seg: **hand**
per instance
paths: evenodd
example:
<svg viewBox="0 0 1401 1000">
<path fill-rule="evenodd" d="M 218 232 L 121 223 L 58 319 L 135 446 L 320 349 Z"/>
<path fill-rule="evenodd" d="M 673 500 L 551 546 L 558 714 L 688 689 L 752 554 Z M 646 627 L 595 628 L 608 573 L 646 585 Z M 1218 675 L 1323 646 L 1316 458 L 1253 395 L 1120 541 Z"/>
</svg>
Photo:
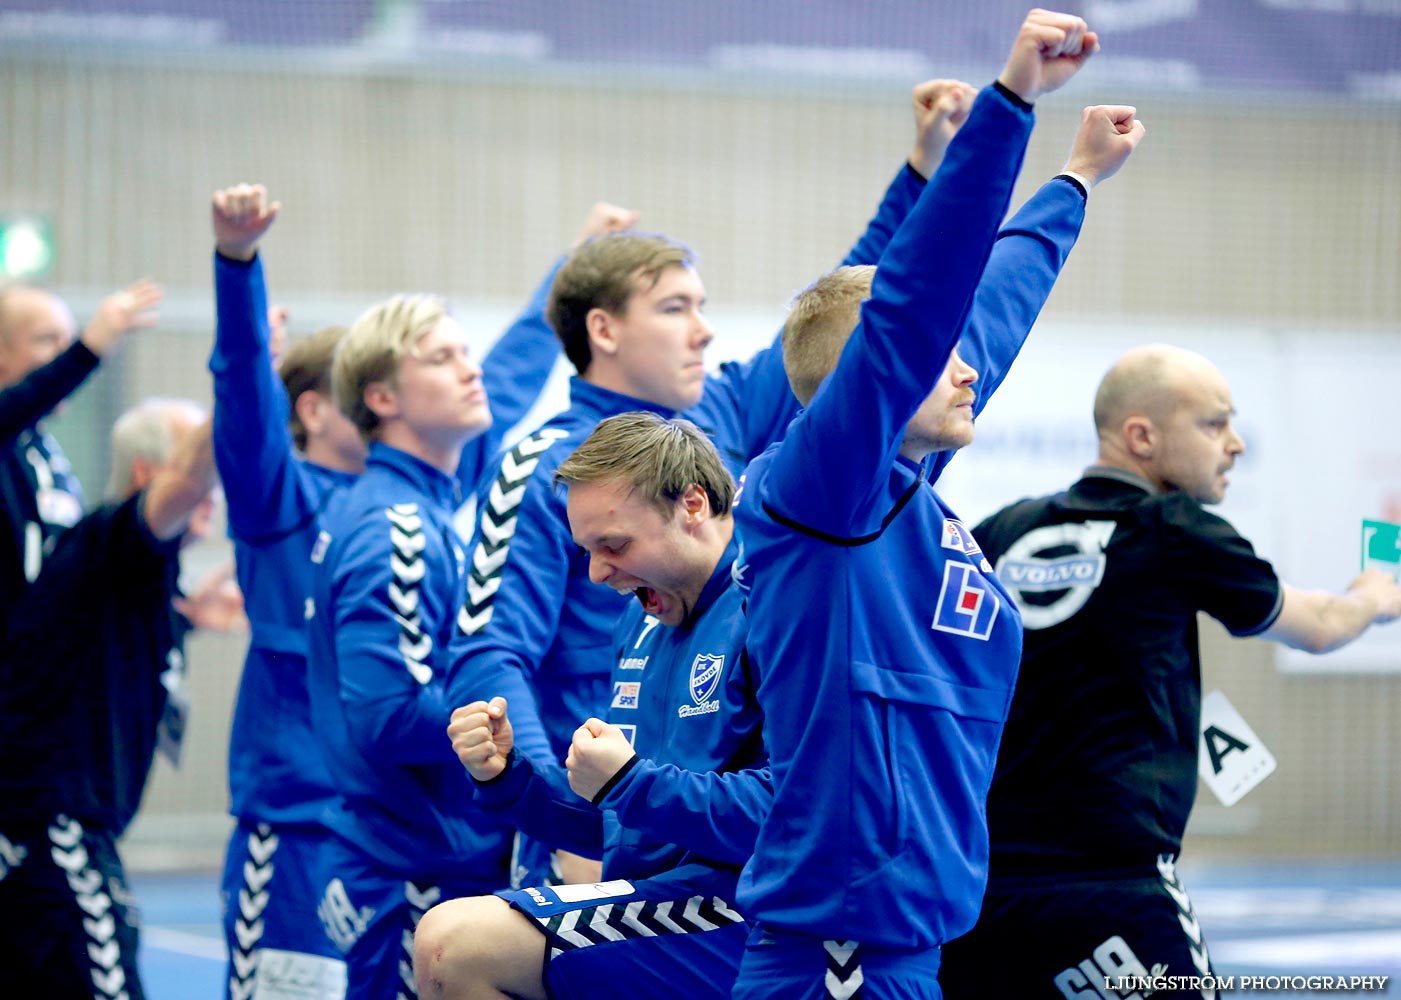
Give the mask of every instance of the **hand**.
<svg viewBox="0 0 1401 1000">
<path fill-rule="evenodd" d="M 566 760 L 570 787 L 583 798 L 592 801 L 597 794 L 634 755 L 633 747 L 621 729 L 591 717 L 575 731 Z"/>
<path fill-rule="evenodd" d="M 635 226 L 641 216 L 638 212 L 603 202 L 597 202 L 591 208 L 572 246 L 576 248 L 589 240 L 605 235 L 626 230 Z"/>
<path fill-rule="evenodd" d="M 173 607 L 190 621 L 195 628 L 220 632 L 246 632 L 249 627 L 242 594 L 236 582 L 234 562 L 229 561 L 215 569 L 202 579 L 191 594 L 173 599 Z"/>
<path fill-rule="evenodd" d="M 217 251 L 228 258 L 244 261 L 251 260 L 256 254 L 258 242 L 271 226 L 281 208 L 279 201 L 266 205 L 267 194 L 264 186 L 241 184 L 214 192 L 212 199 L 212 219 Z"/>
<path fill-rule="evenodd" d="M 285 351 L 287 339 L 287 324 L 290 314 L 288 307 L 279 305 L 273 305 L 268 308 L 267 318 L 269 329 L 269 351 L 270 359 L 274 372 L 279 371 L 282 356 Z"/>
<path fill-rule="evenodd" d="M 454 750 L 463 765 L 475 780 L 485 782 L 500 776 L 505 770 L 507 756 L 513 746 L 513 731 L 507 716 L 507 700 L 498 696 L 488 702 L 479 701 L 460 707 L 453 712 L 447 731 Z"/>
<path fill-rule="evenodd" d="M 1082 111 L 1081 122 L 1070 156 L 1064 169 L 1084 177 L 1092 184 L 1108 179 L 1121 168 L 1146 133 L 1143 124 L 1135 118 L 1136 110 L 1133 106 L 1090 106 Z"/>
<path fill-rule="evenodd" d="M 1056 90 L 1078 71 L 1085 61 L 1099 49 L 1097 35 L 1089 30 L 1084 20 L 1076 16 L 1039 9 L 1030 11 L 1020 29 L 1012 47 L 1007 64 L 997 80 L 1028 103 L 1034 103 L 1039 96 Z"/>
<path fill-rule="evenodd" d="M 1372 624 L 1380 624 L 1391 622 L 1401 616 L 1401 585 L 1388 573 L 1378 568 L 1374 567 L 1366 570 L 1353 581 L 1347 589 L 1348 593 L 1372 601 L 1375 607 Z"/>
<path fill-rule="evenodd" d="M 103 299 L 79 340 L 99 357 L 104 357 L 122 337 L 132 330 L 155 326 L 157 319 L 154 309 L 162 300 L 163 292 L 160 286 L 148 279 L 141 279 L 120 292 L 114 293 Z"/>
<path fill-rule="evenodd" d="M 918 84 L 911 90 L 916 131 L 914 149 L 909 158 L 910 166 L 927 180 L 938 167 L 953 136 L 966 119 L 977 93 L 977 89 L 963 81 L 936 79 Z"/>
</svg>

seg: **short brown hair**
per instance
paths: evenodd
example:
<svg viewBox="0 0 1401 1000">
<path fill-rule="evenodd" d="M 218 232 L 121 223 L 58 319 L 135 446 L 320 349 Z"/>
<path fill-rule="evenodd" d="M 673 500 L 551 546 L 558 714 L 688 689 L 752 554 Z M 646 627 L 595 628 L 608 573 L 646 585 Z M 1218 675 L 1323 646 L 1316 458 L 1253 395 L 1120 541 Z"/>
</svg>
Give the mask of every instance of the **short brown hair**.
<svg viewBox="0 0 1401 1000">
<path fill-rule="evenodd" d="M 342 413 L 353 422 L 365 440 L 371 440 L 377 432 L 380 420 L 364 400 L 365 391 L 371 383 L 380 381 L 394 386 L 400 364 L 422 338 L 432 331 L 447 312 L 445 302 L 435 295 L 397 295 L 371 308 L 360 316 L 341 339 L 335 351 L 332 367 L 332 379 L 334 398 Z"/>
<path fill-rule="evenodd" d="M 782 332 L 782 344 L 784 368 L 794 395 L 803 406 L 808 405 L 824 379 L 834 370 L 847 341 L 859 322 L 861 303 L 869 298 L 876 268 L 871 265 L 841 267 L 823 276 L 796 296 Z"/>
<path fill-rule="evenodd" d="M 631 494 L 639 494 L 667 515 L 688 487 L 696 485 L 707 494 L 713 515 L 728 518 L 735 493 L 735 483 L 709 438 L 689 421 L 677 418 L 668 419 L 649 411 L 623 413 L 602 421 L 582 444 L 559 467 L 554 478 L 558 484 L 616 481 L 629 485 Z"/>
<path fill-rule="evenodd" d="M 290 406 L 289 426 L 296 448 L 305 452 L 308 432 L 297 413 L 296 403 L 304 392 L 315 391 L 329 397 L 332 363 L 336 347 L 347 331 L 346 326 L 329 326 L 292 342 L 284 353 L 278 369 Z"/>
<path fill-rule="evenodd" d="M 576 250 L 556 275 L 551 288 L 547 308 L 547 319 L 561 341 L 565 354 L 581 375 L 586 371 L 592 360 L 586 321 L 587 314 L 596 307 L 618 315 L 625 310 L 630 296 L 638 289 L 653 286 L 666 268 L 673 266 L 695 266 L 694 254 L 685 245 L 661 235 L 632 233 L 614 233 L 591 240 Z"/>
</svg>

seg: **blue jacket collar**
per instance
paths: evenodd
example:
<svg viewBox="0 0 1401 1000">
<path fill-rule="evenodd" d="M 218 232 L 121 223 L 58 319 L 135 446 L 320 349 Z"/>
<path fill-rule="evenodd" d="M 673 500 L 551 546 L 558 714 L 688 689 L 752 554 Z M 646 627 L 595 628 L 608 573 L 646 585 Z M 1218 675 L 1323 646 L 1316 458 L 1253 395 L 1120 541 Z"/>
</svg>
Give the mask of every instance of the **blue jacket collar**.
<svg viewBox="0 0 1401 1000">
<path fill-rule="evenodd" d="M 390 470 L 399 477 L 408 480 L 422 493 L 427 495 L 447 509 L 455 510 L 460 500 L 457 480 L 424 461 L 401 450 L 380 442 L 371 442 L 366 469 L 380 467 Z"/>
<path fill-rule="evenodd" d="M 715 568 L 700 594 L 688 617 L 682 627 L 692 626 L 724 592 L 732 581 L 731 571 L 738 553 L 738 536 L 736 531 L 731 537 Z"/>
<path fill-rule="evenodd" d="M 576 375 L 570 379 L 570 409 L 595 411 L 600 415 L 599 419 L 622 413 L 636 411 L 650 411 L 668 418 L 674 417 L 679 412 L 654 403 L 597 386 Z"/>
</svg>

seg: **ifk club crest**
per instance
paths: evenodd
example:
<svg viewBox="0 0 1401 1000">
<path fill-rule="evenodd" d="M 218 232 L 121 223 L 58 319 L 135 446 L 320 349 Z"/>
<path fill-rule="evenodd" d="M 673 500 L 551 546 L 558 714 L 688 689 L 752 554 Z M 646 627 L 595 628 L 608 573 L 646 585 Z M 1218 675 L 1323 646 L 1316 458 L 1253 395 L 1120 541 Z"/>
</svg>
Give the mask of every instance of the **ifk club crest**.
<svg viewBox="0 0 1401 1000">
<path fill-rule="evenodd" d="M 691 665 L 689 677 L 689 690 L 695 706 L 682 706 L 677 713 L 682 717 L 711 713 L 719 710 L 719 703 L 710 700 L 716 692 L 723 674 L 725 658 L 724 654 L 698 654 Z"/>
</svg>

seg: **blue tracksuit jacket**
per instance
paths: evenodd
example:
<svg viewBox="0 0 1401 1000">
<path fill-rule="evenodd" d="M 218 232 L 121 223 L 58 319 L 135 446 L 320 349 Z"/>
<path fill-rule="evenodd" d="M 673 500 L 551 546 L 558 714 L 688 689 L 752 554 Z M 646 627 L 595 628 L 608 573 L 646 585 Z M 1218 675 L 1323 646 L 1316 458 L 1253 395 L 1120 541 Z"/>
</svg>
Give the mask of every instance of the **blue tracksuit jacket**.
<svg viewBox="0 0 1401 1000">
<path fill-rule="evenodd" d="M 616 627 L 608 720 L 629 735 L 637 754 L 591 805 L 569 790 L 566 771 L 556 762 L 514 750 L 503 776 L 477 786 L 477 797 L 488 810 L 505 813 L 527 834 L 547 843 L 604 860 L 604 878 L 644 879 L 692 862 L 737 869 L 751 854 L 754 835 L 769 799 L 757 701 L 751 676 L 742 658 L 745 628 L 742 594 L 730 575 L 737 546 L 732 542 L 712 574 L 687 621 L 674 628 L 660 625 L 634 602 Z"/>
<path fill-rule="evenodd" d="M 290 410 L 284 387 L 269 363 L 266 291 L 260 258 L 246 263 L 215 255 L 215 279 L 218 325 L 210 362 L 215 396 L 213 436 L 216 459 L 226 493 L 239 582 L 253 631 L 237 698 L 229 751 L 231 811 L 240 819 L 277 824 L 319 822 L 335 793 L 311 728 L 306 679 L 306 601 L 311 592 L 311 553 L 319 528 L 318 519 L 329 493 L 347 487 L 357 477 L 309 463 L 296 454 L 287 426 Z M 559 262 L 551 269 L 519 317 L 488 353 L 482 368 L 494 422 L 492 429 L 465 446 L 457 480 L 471 490 L 505 432 L 533 406 L 559 353 L 559 344 L 544 319 L 545 300 Z"/>
<path fill-rule="evenodd" d="M 879 262 L 872 294 L 835 370 L 781 442 L 750 465 L 735 509 L 742 550 L 735 572 L 748 591 L 749 652 L 757 673 L 775 797 L 737 897 L 745 916 L 777 929 L 892 948 L 926 949 L 965 931 L 976 919 L 986 877 L 987 841 L 984 802 L 1017 670 L 1021 641 L 1020 617 L 968 532 L 924 480 L 951 456 L 935 455 L 925 468 L 898 455 L 906 424 L 931 391 L 962 333 L 961 354 L 981 373 L 976 409 L 983 407 L 1020 348 L 1079 230 L 1084 195 L 1068 178 L 1051 180 L 996 239 L 1033 121 L 1029 110 L 996 87 L 983 91 L 930 186 Z"/>
<path fill-rule="evenodd" d="M 308 671 L 312 723 L 340 801 L 325 814 L 329 827 L 391 876 L 428 882 L 450 881 L 494 889 L 507 885 L 512 832 L 507 825 L 472 808 L 470 781 L 443 733 L 451 711 L 445 699 L 446 654 L 457 611 L 465 558 L 450 519 L 461 494 L 454 478 L 404 452 L 379 443 L 372 444 L 365 474 L 352 486 L 334 495 L 321 516 L 321 530 L 311 556 L 313 569 Z"/>
</svg>

